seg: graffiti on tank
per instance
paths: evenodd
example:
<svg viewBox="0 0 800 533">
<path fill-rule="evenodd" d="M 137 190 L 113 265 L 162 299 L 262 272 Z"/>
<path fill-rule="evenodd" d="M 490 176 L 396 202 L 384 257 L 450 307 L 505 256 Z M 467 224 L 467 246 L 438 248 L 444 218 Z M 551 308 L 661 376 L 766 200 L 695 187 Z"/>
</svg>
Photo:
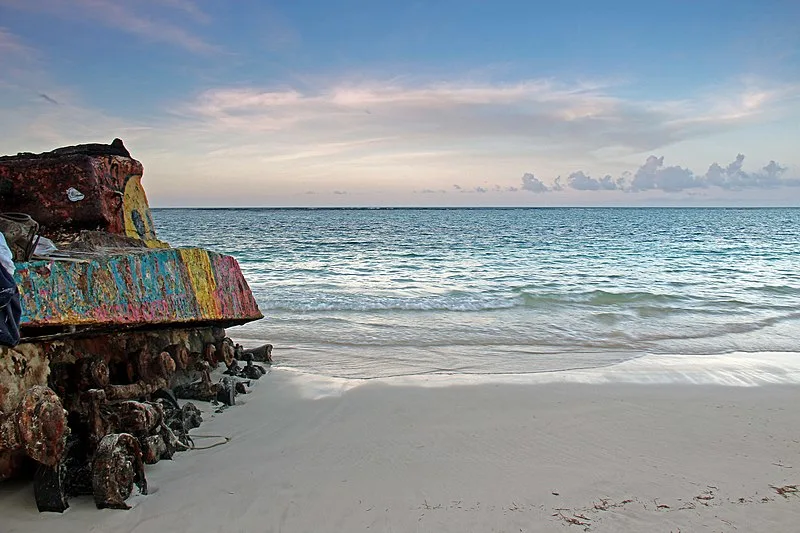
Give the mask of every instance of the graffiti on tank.
<svg viewBox="0 0 800 533">
<path fill-rule="evenodd" d="M 200 249 L 161 249 L 102 258 L 86 263 L 40 262 L 30 263 L 17 271 L 17 281 L 22 291 L 22 326 L 132 324 L 212 320 L 238 320 L 248 318 L 261 318 L 258 308 L 234 259 Z"/>
<path fill-rule="evenodd" d="M 218 287 L 214 295 L 223 315 L 251 315 L 258 312 L 258 308 L 250 294 L 249 289 L 242 275 L 237 260 L 231 256 L 215 255 L 213 259 L 213 268 L 216 278 L 229 280 L 234 286 L 232 291 L 229 287 Z"/>
<path fill-rule="evenodd" d="M 153 223 L 146 195 L 141 183 L 141 175 L 129 175 L 124 178 L 124 189 L 123 198 L 125 233 L 127 236 L 143 240 L 147 243 L 157 240 Z"/>
</svg>

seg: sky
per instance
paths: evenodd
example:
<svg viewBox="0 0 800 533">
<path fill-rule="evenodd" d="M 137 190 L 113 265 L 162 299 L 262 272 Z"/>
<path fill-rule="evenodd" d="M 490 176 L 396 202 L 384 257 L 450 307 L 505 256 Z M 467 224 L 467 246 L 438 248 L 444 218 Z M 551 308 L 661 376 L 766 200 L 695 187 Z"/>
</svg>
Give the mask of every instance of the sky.
<svg viewBox="0 0 800 533">
<path fill-rule="evenodd" d="M 354 206 L 777 205 L 800 206 L 800 4 L 797 0 L 727 1 L 708 0 L 638 1 L 386 0 L 0 0 L 0 154 L 46 151 L 63 145 L 121 139 L 145 168 L 144 184 L 152 206 Z"/>
</svg>

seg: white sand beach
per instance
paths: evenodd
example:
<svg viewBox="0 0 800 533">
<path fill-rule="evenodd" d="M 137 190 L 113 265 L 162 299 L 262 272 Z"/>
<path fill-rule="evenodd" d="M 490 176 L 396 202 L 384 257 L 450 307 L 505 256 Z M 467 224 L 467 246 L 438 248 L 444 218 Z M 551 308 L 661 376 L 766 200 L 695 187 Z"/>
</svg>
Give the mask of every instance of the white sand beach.
<svg viewBox="0 0 800 533">
<path fill-rule="evenodd" d="M 655 383 L 624 383 L 612 369 L 545 377 L 478 379 L 474 383 L 445 377 L 409 382 L 336 382 L 277 369 L 260 381 L 250 395 L 240 397 L 240 405 L 207 419 L 197 434 L 231 436 L 230 443 L 209 449 L 186 452 L 147 470 L 151 495 L 134 497 L 131 511 L 96 510 L 90 498 L 75 498 L 65 515 L 37 514 L 29 484 L 14 482 L 0 485 L 0 533 L 58 533 L 241 532 L 352 532 L 356 531 L 485 532 L 574 531 L 611 532 L 800 532 L 800 494 L 779 495 L 776 488 L 800 484 L 800 386 L 788 384 L 732 386 L 691 379 L 691 359 L 685 366 L 674 363 Z M 754 376 L 753 367 L 740 362 L 738 374 L 730 369 L 716 374 L 741 385 Z M 216 439 L 201 439 L 198 444 L 212 444 Z"/>
</svg>

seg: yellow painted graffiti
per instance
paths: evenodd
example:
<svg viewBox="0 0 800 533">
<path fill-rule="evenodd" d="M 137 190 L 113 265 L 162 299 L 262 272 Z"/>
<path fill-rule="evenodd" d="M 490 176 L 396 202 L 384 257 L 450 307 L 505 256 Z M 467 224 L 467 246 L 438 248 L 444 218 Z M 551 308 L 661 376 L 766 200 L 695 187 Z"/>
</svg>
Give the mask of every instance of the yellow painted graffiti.
<svg viewBox="0 0 800 533">
<path fill-rule="evenodd" d="M 190 281 L 202 316 L 209 317 L 219 317 L 220 313 L 214 293 L 217 287 L 212 268 L 209 255 L 206 250 L 194 248 L 183 248 L 178 250 L 189 274 Z"/>
<path fill-rule="evenodd" d="M 125 186 L 123 198 L 123 207 L 126 236 L 142 240 L 150 247 L 156 248 L 167 247 L 166 243 L 158 240 L 155 233 L 148 203 L 144 189 L 141 183 L 141 176 L 130 176 L 127 181 Z"/>
</svg>

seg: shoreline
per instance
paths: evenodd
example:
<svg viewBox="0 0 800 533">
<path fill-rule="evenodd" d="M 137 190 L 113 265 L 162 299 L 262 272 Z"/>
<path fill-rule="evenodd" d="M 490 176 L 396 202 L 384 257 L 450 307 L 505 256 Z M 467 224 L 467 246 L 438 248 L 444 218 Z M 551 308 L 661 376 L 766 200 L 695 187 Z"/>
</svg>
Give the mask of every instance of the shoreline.
<svg viewBox="0 0 800 533">
<path fill-rule="evenodd" d="M 790 531 L 800 520 L 800 498 L 791 491 L 782 496 L 774 489 L 800 484 L 800 413 L 794 408 L 800 387 L 774 383 L 756 387 L 679 383 L 471 383 L 453 387 L 423 386 L 372 381 L 347 388 L 277 367 L 234 407 L 207 420 L 198 433 L 232 436 L 228 445 L 187 452 L 147 469 L 154 497 L 134 497 L 131 511 L 96 511 L 90 499 L 77 498 L 64 516 L 37 513 L 24 484 L 0 485 L 0 510 L 4 517 L 3 533 L 46 531 L 54 526 L 66 533 L 96 529 L 106 532 L 191 531 L 646 531 Z"/>
<path fill-rule="evenodd" d="M 685 385 L 751 387 L 771 385 L 800 385 L 800 352 L 734 352 L 725 354 L 699 355 L 682 355 L 646 354 L 623 362 L 581 369 L 552 370 L 521 373 L 502 373 L 429 372 L 385 377 L 381 376 L 360 378 L 331 376 L 282 365 L 280 355 L 276 356 L 276 362 L 272 368 L 297 377 L 299 387 L 308 386 L 335 391 L 345 391 L 370 383 L 380 383 L 393 386 L 426 387 L 442 387 L 489 384 L 543 385 L 552 383 L 599 385 L 632 384 L 651 385 Z"/>
</svg>

